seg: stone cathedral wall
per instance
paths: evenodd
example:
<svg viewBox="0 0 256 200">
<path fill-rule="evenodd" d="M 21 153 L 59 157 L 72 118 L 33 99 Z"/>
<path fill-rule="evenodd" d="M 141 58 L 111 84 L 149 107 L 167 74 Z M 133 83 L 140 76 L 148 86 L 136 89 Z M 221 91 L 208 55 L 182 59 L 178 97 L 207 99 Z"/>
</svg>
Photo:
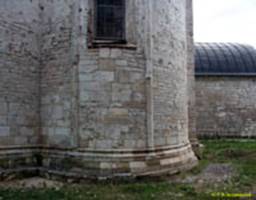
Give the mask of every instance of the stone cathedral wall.
<svg viewBox="0 0 256 200">
<path fill-rule="evenodd" d="M 36 157 L 33 156 L 34 152 L 30 149 L 37 146 L 39 138 L 40 126 L 40 115 L 39 100 L 40 96 L 39 92 L 40 76 L 39 65 L 40 67 L 40 38 L 38 34 L 39 30 L 40 21 L 39 17 L 38 0 L 29 1 L 25 0 L 20 1 L 14 0 L 0 0 L 0 149 L 0 169 L 11 171 L 15 168 L 20 168 L 25 166 L 30 167 L 35 167 L 37 163 Z"/>
<path fill-rule="evenodd" d="M 44 86 L 47 82 L 51 83 L 52 77 L 46 76 L 42 77 L 42 94 L 57 96 L 61 102 L 70 94 L 68 102 L 73 102 L 73 108 L 68 112 L 75 123 L 63 129 L 54 125 L 45 128 L 49 130 L 55 129 L 59 132 L 48 136 L 46 142 L 48 149 L 43 150 L 43 168 L 53 173 L 78 175 L 79 174 L 87 177 L 108 176 L 106 177 L 142 175 L 174 171 L 194 165 L 195 159 L 190 146 L 188 136 L 187 76 L 186 61 L 187 48 L 186 43 L 186 1 L 169 1 L 153 2 L 152 22 L 152 46 L 148 46 L 148 21 L 147 1 L 126 1 L 127 17 L 126 28 L 127 44 L 121 45 L 94 47 L 91 40 L 92 1 L 83 0 L 73 6 L 78 6 L 72 11 L 68 5 L 64 10 L 58 8 L 60 18 L 77 20 L 71 21 L 72 29 L 68 23 L 63 24 L 65 30 L 71 31 L 69 41 L 71 46 L 61 49 L 68 53 L 63 57 L 73 56 L 75 63 L 66 63 L 62 65 L 67 67 L 67 73 L 75 75 L 64 84 L 63 74 L 55 75 L 55 69 L 59 74 L 58 55 L 56 60 L 52 59 L 43 69 L 52 71 L 54 76 L 61 78 L 63 93 L 57 88 Z M 148 59 L 152 60 L 153 66 L 153 122 L 153 146 L 149 148 L 148 117 L 148 105 L 149 101 L 147 91 L 146 74 Z M 58 103 L 48 102 L 45 108 L 55 109 Z M 152 56 L 148 58 L 148 48 L 152 48 Z M 44 119 L 54 122 L 52 118 L 46 115 Z M 170 16 L 170 9 L 176 15 Z M 155 152 L 157 156 L 147 155 Z M 176 170 L 176 165 L 181 165 Z M 174 79 L 169 79 L 175 75 Z"/>
<path fill-rule="evenodd" d="M 143 17 L 145 19 L 145 10 L 143 6 L 144 1 L 131 1 L 126 2 L 127 17 L 126 28 L 127 43 L 120 48 L 116 47 L 118 46 L 97 48 L 90 47 L 90 41 L 88 39 L 88 27 L 92 26 L 90 19 L 92 10 L 92 6 L 89 1 L 85 15 L 83 15 L 81 20 L 88 23 L 81 24 L 82 28 L 81 46 L 80 50 L 79 79 L 79 134 L 80 140 L 79 147 L 84 148 L 97 150 L 98 149 L 146 149 L 146 105 L 145 82 L 145 56 L 143 46 L 145 34 Z"/>
<path fill-rule="evenodd" d="M 37 2 L 24 1 L 20 2 L 14 0 L 6 1 L 2 0 L 0 10 L 0 83 L 0 142 L 2 146 L 19 146 L 31 144 L 37 144 L 38 140 L 39 116 L 39 106 L 38 104 L 39 94 L 38 90 L 39 86 L 39 67 L 40 61 L 38 31 L 39 19 Z"/>
<path fill-rule="evenodd" d="M 187 62 L 186 23 L 186 1 L 182 0 L 183 1 L 162 1 L 162 3 L 155 3 L 153 7 L 155 11 L 152 17 L 154 26 L 153 29 L 155 36 L 153 44 L 153 64 L 154 68 L 153 73 L 154 107 L 155 141 L 156 146 L 164 146 L 169 145 L 171 146 L 184 144 L 188 144 L 188 103 L 187 80 L 188 82 L 187 73 Z M 174 17 L 168 13 L 175 13 Z"/>
<path fill-rule="evenodd" d="M 40 89 L 41 99 L 40 103 L 41 113 L 41 127 L 42 127 L 40 144 L 49 147 L 63 147 L 68 148 L 73 147 L 77 144 L 76 134 L 77 128 L 76 124 L 77 106 L 77 86 L 78 84 L 77 75 L 78 56 L 75 44 L 77 21 L 80 19 L 75 17 L 79 9 L 79 1 L 71 0 L 65 2 L 53 0 L 55 1 L 44 1 L 40 4 L 41 12 L 41 37 L 42 41 L 41 54 L 42 63 L 41 70 L 41 82 Z"/>
<path fill-rule="evenodd" d="M 33 170 L 42 174 L 50 174 L 82 178 L 142 176 L 166 173 L 172 173 L 192 167 L 197 163 L 189 142 L 188 101 L 188 71 L 187 67 L 188 59 L 187 55 L 191 48 L 187 45 L 188 41 L 187 16 L 187 0 L 162 0 L 156 1 L 140 0 L 126 0 L 126 32 L 127 44 L 117 45 L 93 46 L 92 40 L 93 10 L 93 0 L 69 0 L 65 1 L 51 0 L 12 0 L 8 1 L 0 0 L 1 5 L 0 26 L 4 31 L 1 36 L 1 57 L 0 75 L 3 80 L 10 77 L 7 81 L 2 81 L 0 102 L 2 107 L 0 118 L 3 122 L 0 131 L 0 135 L 8 148 L 19 145 L 23 146 L 10 151 L 14 159 L 17 151 L 25 160 L 11 166 L 5 166 L 7 170 L 16 171 L 29 171 Z M 15 109 L 16 104 L 21 107 Z"/>
</svg>

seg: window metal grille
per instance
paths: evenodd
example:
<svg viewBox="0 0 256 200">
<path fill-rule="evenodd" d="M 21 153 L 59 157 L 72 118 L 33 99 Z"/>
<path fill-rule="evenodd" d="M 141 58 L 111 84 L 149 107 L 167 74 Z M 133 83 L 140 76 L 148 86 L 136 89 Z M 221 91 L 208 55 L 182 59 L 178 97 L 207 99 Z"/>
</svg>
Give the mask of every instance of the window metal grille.
<svg viewBox="0 0 256 200">
<path fill-rule="evenodd" d="M 98 40 L 119 41 L 124 41 L 125 37 L 125 1 L 123 0 L 95 0 L 96 4 L 95 9 L 96 7 L 96 13 L 95 11 L 96 17 L 95 26 L 96 30 L 95 31 L 96 35 L 95 39 Z"/>
</svg>

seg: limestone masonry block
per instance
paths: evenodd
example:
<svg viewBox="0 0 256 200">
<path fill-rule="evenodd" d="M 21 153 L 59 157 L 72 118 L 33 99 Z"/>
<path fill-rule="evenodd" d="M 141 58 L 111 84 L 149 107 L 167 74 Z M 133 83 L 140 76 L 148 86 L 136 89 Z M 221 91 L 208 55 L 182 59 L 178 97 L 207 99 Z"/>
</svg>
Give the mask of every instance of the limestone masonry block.
<svg viewBox="0 0 256 200">
<path fill-rule="evenodd" d="M 4 127 L 0 126 L 0 137 L 5 136 L 9 136 L 10 134 L 10 127 Z"/>
<path fill-rule="evenodd" d="M 99 57 L 102 58 L 109 58 L 110 56 L 110 52 L 111 52 L 109 48 L 101 48 L 99 52 Z"/>
<path fill-rule="evenodd" d="M 113 58 L 117 58 L 121 57 L 122 53 L 123 52 L 119 49 L 111 49 L 111 52 L 110 57 Z"/>
<path fill-rule="evenodd" d="M 142 169 L 146 167 L 146 163 L 144 162 L 131 162 L 130 164 L 130 168 L 135 169 Z"/>
</svg>

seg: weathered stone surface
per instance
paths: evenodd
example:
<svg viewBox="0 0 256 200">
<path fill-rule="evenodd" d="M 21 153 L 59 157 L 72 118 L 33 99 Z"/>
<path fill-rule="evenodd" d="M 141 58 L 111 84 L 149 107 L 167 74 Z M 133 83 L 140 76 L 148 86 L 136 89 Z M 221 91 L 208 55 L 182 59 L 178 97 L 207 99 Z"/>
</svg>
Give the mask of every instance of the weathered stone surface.
<svg viewBox="0 0 256 200">
<path fill-rule="evenodd" d="M 187 73 L 187 63 L 185 59 L 187 54 L 186 41 L 187 34 L 186 29 L 186 1 L 183 0 L 178 2 L 168 1 L 161 1 L 161 3 L 154 3 L 153 14 L 153 29 L 155 36 L 153 42 L 153 54 L 152 58 L 154 67 L 153 72 L 153 95 L 154 93 L 153 102 L 154 110 L 153 117 L 155 126 L 154 128 L 155 134 L 154 139 L 157 146 L 162 146 L 171 145 L 166 138 L 178 137 L 179 144 L 184 143 L 188 143 L 188 101 L 187 80 L 188 82 Z M 170 13 L 174 13 L 176 12 L 180 13 L 177 15 L 170 15 Z M 164 19 L 169 23 L 164 23 L 163 19 Z"/>
<path fill-rule="evenodd" d="M 111 49 L 111 52 L 110 57 L 113 58 L 120 58 L 122 55 L 122 51 L 119 49 Z"/>
<path fill-rule="evenodd" d="M 11 128 L 7 127 L 0 126 L 0 137 L 3 136 L 9 136 L 10 134 L 10 129 Z"/>
<path fill-rule="evenodd" d="M 25 144 L 28 145 L 29 138 L 34 137 L 39 137 L 39 131 L 31 131 L 39 127 L 39 89 L 38 91 L 40 78 L 39 75 L 40 66 L 39 39 L 39 27 L 40 21 L 38 13 L 39 13 L 38 0 L 33 1 L 19 1 L 15 0 L 5 1 L 1 0 L 0 3 L 0 83 L 0 146 L 6 146 L 6 147 Z M 38 141 L 31 140 L 29 145 L 35 145 Z"/>
<path fill-rule="evenodd" d="M 197 120 L 197 132 L 199 136 L 204 137 L 256 137 L 256 131 L 255 127 L 256 117 L 256 98 L 255 77 L 198 77 L 196 79 L 196 98 Z"/>
<path fill-rule="evenodd" d="M 102 58 L 109 58 L 110 56 L 110 52 L 111 52 L 109 48 L 101 48 L 99 51 L 99 57 Z"/>
<path fill-rule="evenodd" d="M 115 83 L 113 84 L 112 85 L 112 98 L 113 102 L 122 102 L 120 103 L 126 102 L 131 100 L 131 96 L 132 92 L 131 87 L 129 84 L 123 84 Z"/>
<path fill-rule="evenodd" d="M 147 167 L 145 162 L 138 161 L 136 162 L 131 162 L 130 164 L 130 168 L 133 169 L 143 169 Z"/>
<path fill-rule="evenodd" d="M 128 64 L 126 60 L 116 60 L 115 62 L 117 66 L 127 66 L 127 64 Z"/>
</svg>

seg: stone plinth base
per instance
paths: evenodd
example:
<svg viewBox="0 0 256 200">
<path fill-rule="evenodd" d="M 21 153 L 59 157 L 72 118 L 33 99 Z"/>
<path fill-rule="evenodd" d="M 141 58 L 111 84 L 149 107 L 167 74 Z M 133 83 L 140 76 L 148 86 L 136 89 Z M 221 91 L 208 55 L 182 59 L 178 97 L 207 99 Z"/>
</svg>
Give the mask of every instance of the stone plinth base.
<svg viewBox="0 0 256 200">
<path fill-rule="evenodd" d="M 140 151 L 103 151 L 73 150 L 68 150 L 53 148 L 47 148 L 43 147 L 40 149 L 33 148 L 23 149 L 7 149 L 0 152 L 1 156 L 0 161 L 0 171 L 2 179 L 14 174 L 34 174 L 38 171 L 38 174 L 45 174 L 82 179 L 94 179 L 107 178 L 111 179 L 116 178 L 131 178 L 147 176 L 156 176 L 166 174 L 173 174 L 185 170 L 190 169 L 198 163 L 190 145 L 185 145 L 169 148 L 163 148 Z"/>
</svg>

